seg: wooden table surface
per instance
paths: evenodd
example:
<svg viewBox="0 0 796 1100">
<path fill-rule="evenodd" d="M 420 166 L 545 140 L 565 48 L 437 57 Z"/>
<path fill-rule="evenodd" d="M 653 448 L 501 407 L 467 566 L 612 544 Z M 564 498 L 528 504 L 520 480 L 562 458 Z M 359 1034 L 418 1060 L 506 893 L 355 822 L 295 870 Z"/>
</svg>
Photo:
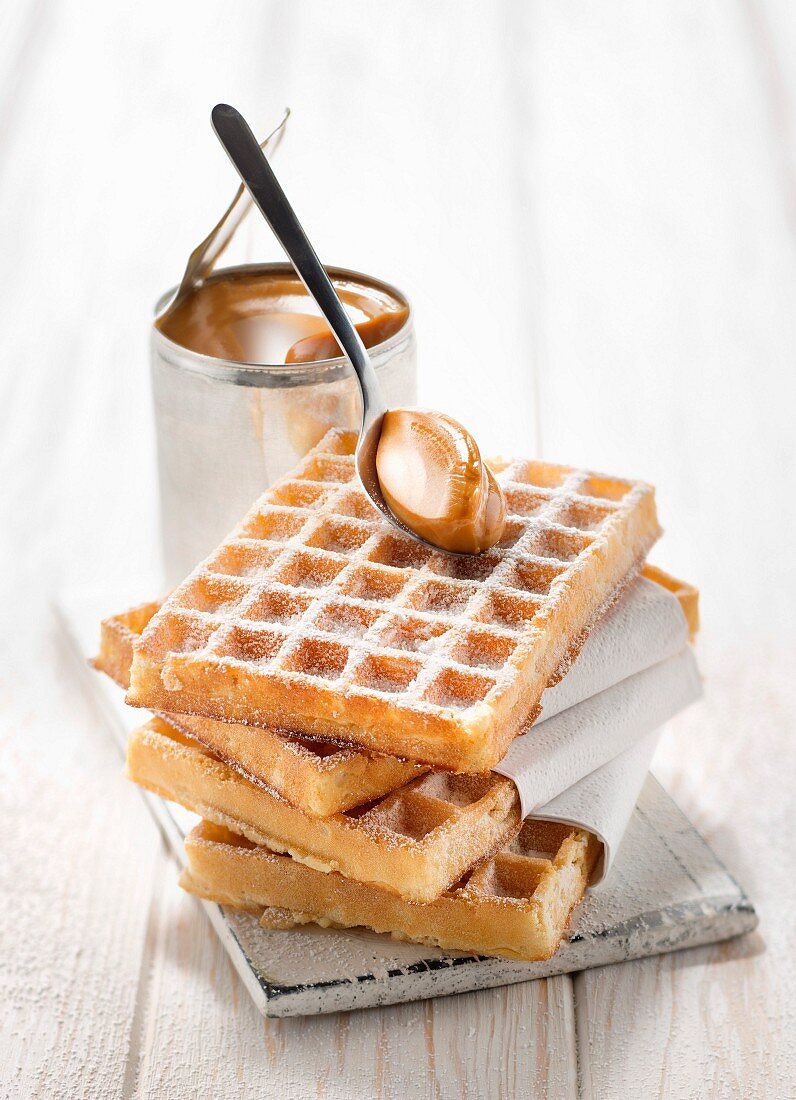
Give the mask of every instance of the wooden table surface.
<svg viewBox="0 0 796 1100">
<path fill-rule="evenodd" d="M 0 1094 L 16 1097 L 630 1097 L 780 1097 L 794 1094 L 796 971 L 794 608 L 794 433 L 796 334 L 796 10 L 786 0 L 490 3 L 282 2 L 103 4 L 96 0 L 5 0 L 0 39 L 0 300 L 3 306 L 0 394 L 1 775 Z M 264 130 L 288 103 L 295 112 L 279 157 L 280 174 L 325 259 L 389 277 L 408 290 L 417 307 L 422 399 L 472 423 L 489 450 L 519 451 L 644 477 L 656 483 L 666 534 L 654 557 L 702 588 L 705 699 L 667 729 L 655 771 L 759 906 L 760 931 L 740 941 L 515 987 L 345 1015 L 269 1022 L 259 1018 L 198 905 L 177 888 L 174 867 L 136 791 L 122 779 L 115 747 L 81 687 L 49 606 L 58 586 L 103 580 L 122 591 L 134 573 L 157 566 L 155 469 L 147 371 L 150 307 L 228 200 L 235 180 L 209 129 L 209 109 L 217 99 L 233 100 Z M 274 259 L 279 251 L 255 223 L 245 233 L 240 255 Z"/>
</svg>

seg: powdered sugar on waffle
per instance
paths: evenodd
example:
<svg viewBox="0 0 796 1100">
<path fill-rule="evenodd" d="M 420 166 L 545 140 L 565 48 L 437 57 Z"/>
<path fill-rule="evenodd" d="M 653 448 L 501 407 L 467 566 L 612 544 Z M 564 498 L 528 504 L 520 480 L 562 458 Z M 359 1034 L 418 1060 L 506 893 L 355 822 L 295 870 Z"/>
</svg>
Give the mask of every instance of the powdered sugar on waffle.
<svg viewBox="0 0 796 1100">
<path fill-rule="evenodd" d="M 135 646 L 160 668 L 160 682 L 171 693 L 183 689 L 180 664 L 187 656 L 223 673 L 239 667 L 273 682 L 335 693 L 334 698 L 387 699 L 396 711 L 488 726 L 500 699 L 504 718 L 524 671 L 536 669 L 539 696 L 555 668 L 536 664 L 552 629 L 574 652 L 600 607 L 597 592 L 605 599 L 646 552 L 657 533 L 650 486 L 547 463 L 523 461 L 502 464 L 496 471 L 506 495 L 508 515 L 503 541 L 479 557 L 457 558 L 432 550 L 395 531 L 379 516 L 355 481 L 354 434 L 332 430 L 288 478 L 267 491 L 230 536 L 172 595 Z M 569 634 L 562 634 L 556 616 L 563 599 L 568 601 Z M 643 511 L 646 517 L 630 543 L 627 530 Z M 248 719 L 227 712 L 217 700 L 213 717 Z M 388 752 L 402 753 L 394 742 Z"/>
<path fill-rule="evenodd" d="M 181 653 L 205 650 L 225 663 L 280 667 L 300 676 L 319 677 L 399 696 L 403 705 L 435 704 L 464 710 L 512 674 L 511 657 L 525 629 L 556 598 L 557 578 L 577 569 L 580 554 L 599 547 L 601 526 L 610 523 L 621 499 L 637 491 L 632 483 L 526 460 L 509 464 L 497 473 L 507 497 L 508 519 L 503 543 L 494 551 L 469 560 L 439 555 L 390 530 L 355 484 L 351 434 L 332 431 L 290 480 L 265 494 L 218 553 L 201 564 L 167 602 L 173 621 L 171 647 Z"/>
</svg>

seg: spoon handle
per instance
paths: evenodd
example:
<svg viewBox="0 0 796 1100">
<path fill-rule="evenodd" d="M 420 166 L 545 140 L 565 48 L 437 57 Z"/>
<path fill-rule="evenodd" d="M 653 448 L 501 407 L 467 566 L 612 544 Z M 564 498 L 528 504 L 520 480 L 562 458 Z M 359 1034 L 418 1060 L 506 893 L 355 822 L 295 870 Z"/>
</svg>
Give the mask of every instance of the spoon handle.
<svg viewBox="0 0 796 1100">
<path fill-rule="evenodd" d="M 351 362 L 359 379 L 363 400 L 363 430 L 385 413 L 379 385 L 372 363 L 356 330 L 253 133 L 241 114 L 234 107 L 219 103 L 212 110 L 212 123 L 217 136 L 249 192 L 279 241 L 304 285 L 317 304 L 341 347 Z"/>
</svg>

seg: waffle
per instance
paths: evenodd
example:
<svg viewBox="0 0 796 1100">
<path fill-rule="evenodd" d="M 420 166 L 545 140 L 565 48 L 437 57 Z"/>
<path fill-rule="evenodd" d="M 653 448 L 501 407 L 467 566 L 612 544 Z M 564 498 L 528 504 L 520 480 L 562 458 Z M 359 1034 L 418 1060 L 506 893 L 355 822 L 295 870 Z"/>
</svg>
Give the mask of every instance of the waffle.
<svg viewBox="0 0 796 1100">
<path fill-rule="evenodd" d="M 699 614 L 699 592 L 697 588 L 687 582 L 678 579 L 656 566 L 646 563 L 641 575 L 658 584 L 670 592 L 678 599 L 688 626 L 689 638 L 692 642 L 698 633 L 700 625 Z"/>
<path fill-rule="evenodd" d="M 590 833 L 551 823 L 526 820 L 518 836 L 497 855 L 462 878 L 454 888 L 433 901 L 421 905 L 333 873 L 325 875 L 204 821 L 186 839 L 188 866 L 180 878 L 183 888 L 206 899 L 259 912 L 266 927 L 281 929 L 308 922 L 337 927 L 364 927 L 402 939 L 449 949 L 529 960 L 547 959 L 554 954 L 565 932 L 571 912 L 581 899 L 601 846 Z"/>
<path fill-rule="evenodd" d="M 509 520 L 500 546 L 477 557 L 458 558 L 435 552 L 398 533 L 378 515 L 355 482 L 354 434 L 332 430 L 293 472 L 263 495 L 228 539 L 173 592 L 135 645 L 128 702 L 163 712 L 178 712 L 255 725 L 272 725 L 456 771 L 485 772 L 502 758 L 511 740 L 535 719 L 544 687 L 565 671 L 594 621 L 638 568 L 659 533 L 652 487 L 540 462 L 501 463 L 497 473 L 506 493 Z"/>
<path fill-rule="evenodd" d="M 151 601 L 140 604 L 121 613 L 104 619 L 101 624 L 99 653 L 92 663 L 94 667 L 103 672 L 124 689 L 129 688 L 130 671 L 134 643 L 162 605 L 162 601 Z"/>
<path fill-rule="evenodd" d="M 420 766 L 391 757 L 302 738 L 274 729 L 258 728 L 193 716 L 167 715 L 168 720 L 249 779 L 266 787 L 309 814 L 325 817 L 372 800 L 406 783 L 426 770 Z M 144 604 L 104 620 L 101 629 L 100 651 L 93 664 L 124 688 L 128 687 L 133 644 L 161 604 L 152 602 Z"/>
<path fill-rule="evenodd" d="M 495 775 L 467 776 L 432 772 L 365 806 L 326 818 L 313 817 L 250 782 L 164 720 L 156 718 L 131 733 L 127 753 L 127 775 L 139 785 L 251 840 L 323 871 L 338 871 L 349 878 L 371 883 L 416 901 L 432 901 L 478 861 L 500 850 L 520 828 L 519 803 L 513 781 Z"/>
</svg>

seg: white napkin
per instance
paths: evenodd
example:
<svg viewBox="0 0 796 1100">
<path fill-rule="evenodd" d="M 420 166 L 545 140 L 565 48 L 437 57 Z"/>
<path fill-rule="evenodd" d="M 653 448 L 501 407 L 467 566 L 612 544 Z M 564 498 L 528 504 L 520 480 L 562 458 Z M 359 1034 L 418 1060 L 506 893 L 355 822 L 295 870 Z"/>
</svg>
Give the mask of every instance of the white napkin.
<svg viewBox="0 0 796 1100">
<path fill-rule="evenodd" d="M 602 853 L 590 881 L 590 887 L 595 888 L 604 882 L 623 839 L 629 821 L 639 797 L 660 737 L 660 728 L 644 736 L 623 752 L 570 787 L 530 816 L 536 819 L 554 821 L 585 828 L 602 840 Z"/>
<path fill-rule="evenodd" d="M 688 626 L 678 600 L 667 589 L 640 576 L 595 627 L 586 640 L 577 659 L 562 680 L 543 694 L 541 715 L 535 720 L 538 724 L 632 675 L 680 652 L 688 642 Z"/>
<path fill-rule="evenodd" d="M 602 881 L 609 869 L 642 786 L 656 744 L 658 727 L 700 695 L 700 682 L 695 660 L 687 642 L 687 625 L 677 599 L 656 584 L 640 578 L 586 641 L 568 676 L 543 696 L 543 712 L 532 729 L 514 742 L 496 771 L 514 780 L 521 798 L 522 815 L 562 821 L 590 830 L 603 841 L 603 857 L 592 884 Z"/>
</svg>

